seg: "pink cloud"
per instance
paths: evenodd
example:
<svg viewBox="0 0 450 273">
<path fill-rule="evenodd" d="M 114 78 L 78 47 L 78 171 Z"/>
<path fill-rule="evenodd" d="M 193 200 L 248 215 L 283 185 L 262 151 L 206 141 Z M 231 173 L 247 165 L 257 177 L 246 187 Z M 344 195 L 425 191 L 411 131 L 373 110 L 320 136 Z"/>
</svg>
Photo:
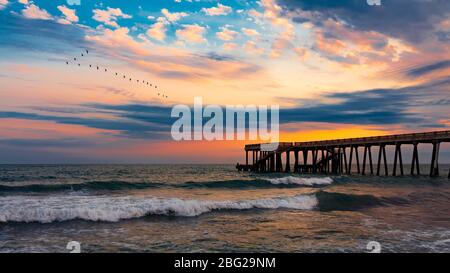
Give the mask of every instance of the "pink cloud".
<svg viewBox="0 0 450 273">
<path fill-rule="evenodd" d="M 94 15 L 93 18 L 95 20 L 103 23 L 110 26 L 118 28 L 119 26 L 117 23 L 118 18 L 128 19 L 133 17 L 125 13 L 124 14 L 120 8 L 113 8 L 107 7 L 107 9 L 106 10 L 102 10 L 98 9 L 93 10 Z"/>
<path fill-rule="evenodd" d="M 172 22 L 172 23 L 177 21 L 184 17 L 188 16 L 189 14 L 185 12 L 176 12 L 172 13 L 168 11 L 169 10 L 165 8 L 161 10 L 161 13 L 166 17 L 168 21 Z"/>
<path fill-rule="evenodd" d="M 23 16 L 30 19 L 37 19 L 48 20 L 52 19 L 52 16 L 44 9 L 42 9 L 37 6 L 33 4 L 29 4 L 31 5 L 26 6 L 22 11 Z"/>
<path fill-rule="evenodd" d="M 107 48 L 114 49 L 121 49 L 128 50 L 133 53 L 139 55 L 148 55 L 149 51 L 143 44 L 136 41 L 131 37 L 129 35 L 129 29 L 124 27 L 112 30 L 110 29 L 103 29 L 99 35 L 88 35 L 84 38 L 89 41 L 95 42 Z"/>
<path fill-rule="evenodd" d="M 79 21 L 79 19 L 74 9 L 67 8 L 65 5 L 61 5 L 57 7 L 61 12 L 64 16 L 66 18 L 59 19 L 60 23 L 75 23 Z"/>
<path fill-rule="evenodd" d="M 226 15 L 232 12 L 232 8 L 228 6 L 218 3 L 217 7 L 206 8 L 202 8 L 202 11 L 209 16 L 213 16 Z"/>
</svg>

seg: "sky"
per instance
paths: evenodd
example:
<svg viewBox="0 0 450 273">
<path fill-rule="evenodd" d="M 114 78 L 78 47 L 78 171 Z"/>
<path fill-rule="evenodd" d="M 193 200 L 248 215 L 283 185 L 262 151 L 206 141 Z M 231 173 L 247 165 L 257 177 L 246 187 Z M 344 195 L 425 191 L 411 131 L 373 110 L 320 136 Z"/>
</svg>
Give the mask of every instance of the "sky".
<svg viewBox="0 0 450 273">
<path fill-rule="evenodd" d="M 192 105 L 194 97 L 202 97 L 204 105 L 280 105 L 280 140 L 285 141 L 303 141 L 446 130 L 450 127 L 450 0 L 382 0 L 382 6 L 369 6 L 365 0 L 262 0 L 258 1 L 228 0 L 219 1 L 205 0 L 98 1 L 90 0 L 0 0 L 0 163 L 236 163 L 244 158 L 243 146 L 251 141 L 173 141 L 169 132 L 174 121 L 170 116 L 172 106 L 179 104 Z M 442 161 L 450 162 L 450 153 L 444 144 L 441 154 Z"/>
</svg>

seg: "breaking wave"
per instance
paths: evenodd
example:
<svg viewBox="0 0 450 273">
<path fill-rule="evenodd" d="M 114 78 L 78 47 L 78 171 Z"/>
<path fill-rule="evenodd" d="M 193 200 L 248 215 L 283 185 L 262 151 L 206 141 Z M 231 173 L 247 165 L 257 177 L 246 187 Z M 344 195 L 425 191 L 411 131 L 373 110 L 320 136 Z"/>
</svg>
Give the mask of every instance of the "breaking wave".
<svg viewBox="0 0 450 273">
<path fill-rule="evenodd" d="M 296 196 L 231 201 L 187 200 L 176 198 L 145 198 L 117 196 L 113 197 L 105 196 L 49 196 L 45 197 L 15 196 L 0 197 L 0 222 L 32 222 L 49 223 L 79 219 L 93 221 L 115 222 L 125 219 L 139 218 L 149 215 L 169 215 L 190 217 L 217 210 L 238 210 L 261 209 L 276 209 L 280 208 L 304 210 L 311 210 L 317 207 L 318 201 L 314 195 L 298 195 Z"/>
<path fill-rule="evenodd" d="M 287 185 L 291 184 L 298 185 L 307 186 L 324 185 L 328 185 L 332 183 L 333 183 L 333 179 L 329 177 L 315 177 L 305 178 L 301 177 L 287 176 L 289 177 L 275 178 L 271 178 L 273 179 L 267 178 L 266 180 L 273 184 L 278 185 Z"/>
<path fill-rule="evenodd" d="M 76 220 L 115 222 L 122 220 L 143 217 L 151 215 L 159 215 L 193 217 L 213 211 L 228 210 L 275 209 L 311 210 L 328 211 L 351 211 L 362 210 L 377 206 L 406 205 L 410 202 L 404 198 L 382 197 L 377 197 L 370 195 L 358 195 L 321 191 L 311 194 L 305 194 L 257 199 L 215 201 L 211 200 L 189 200 L 177 198 L 168 198 L 125 196 L 88 195 L 28 196 L 10 196 L 0 197 L 0 222 L 35 222 L 46 223 Z"/>
</svg>

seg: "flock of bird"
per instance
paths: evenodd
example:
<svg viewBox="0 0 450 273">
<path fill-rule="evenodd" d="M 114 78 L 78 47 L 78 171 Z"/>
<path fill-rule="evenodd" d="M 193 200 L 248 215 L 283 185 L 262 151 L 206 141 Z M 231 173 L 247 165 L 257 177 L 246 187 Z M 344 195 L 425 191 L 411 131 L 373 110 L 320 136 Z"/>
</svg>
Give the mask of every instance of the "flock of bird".
<svg viewBox="0 0 450 273">
<path fill-rule="evenodd" d="M 136 79 L 136 83 L 141 83 L 149 87 L 153 87 L 158 90 L 158 86 L 151 83 L 149 81 Z M 102 69 L 97 65 L 88 64 L 90 68 L 96 68 L 97 72 L 104 69 L 104 72 L 108 72 L 108 68 L 102 68 Z M 117 72 L 115 72 L 115 76 L 119 76 L 123 77 L 124 80 L 128 79 L 129 82 L 131 82 L 134 80 L 130 77 L 126 77 L 128 76 L 120 74 Z M 79 58 L 75 57 L 73 59 L 73 64 L 77 64 L 80 68 L 81 67 L 81 63 Z M 86 49 L 80 54 L 82 58 L 83 57 L 87 56 L 89 54 L 89 50 L 87 49 Z M 168 98 L 168 96 L 162 93 L 159 92 L 156 94 L 160 97 L 164 98 Z M 72 59 L 71 61 L 66 61 L 66 65 L 70 65 L 72 63 Z"/>
</svg>

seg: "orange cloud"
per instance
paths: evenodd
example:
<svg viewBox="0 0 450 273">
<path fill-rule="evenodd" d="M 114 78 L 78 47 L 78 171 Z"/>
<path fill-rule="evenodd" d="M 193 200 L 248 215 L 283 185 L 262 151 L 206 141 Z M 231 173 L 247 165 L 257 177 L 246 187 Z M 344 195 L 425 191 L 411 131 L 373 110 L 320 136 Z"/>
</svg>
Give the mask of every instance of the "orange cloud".
<svg viewBox="0 0 450 273">
<path fill-rule="evenodd" d="M 203 43 L 207 41 L 204 37 L 205 31 L 206 33 L 206 28 L 198 25 L 196 24 L 192 24 L 194 25 L 183 25 L 183 29 L 178 29 L 176 32 L 176 36 L 177 36 L 179 40 L 192 43 Z"/>
<path fill-rule="evenodd" d="M 165 18 L 161 17 L 160 16 L 157 20 L 157 22 L 153 24 L 147 32 L 147 35 L 150 37 L 159 41 L 164 41 L 166 37 L 166 34 L 168 22 Z"/>
<path fill-rule="evenodd" d="M 223 41 L 230 41 L 235 39 L 235 38 L 238 34 L 238 32 L 231 30 L 227 27 L 226 26 L 224 27 L 220 27 L 221 31 L 216 33 L 216 37 Z"/>
</svg>

